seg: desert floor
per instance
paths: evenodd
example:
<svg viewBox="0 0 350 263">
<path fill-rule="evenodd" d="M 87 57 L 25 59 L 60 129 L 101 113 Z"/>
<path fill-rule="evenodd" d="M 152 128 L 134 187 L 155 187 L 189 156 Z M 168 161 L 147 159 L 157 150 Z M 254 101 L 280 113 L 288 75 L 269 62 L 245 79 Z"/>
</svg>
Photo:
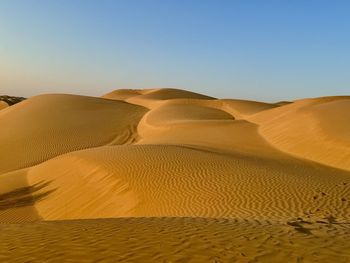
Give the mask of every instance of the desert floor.
<svg viewBox="0 0 350 263">
<path fill-rule="evenodd" d="M 23 101 L 7 98 L 0 103 L 0 262 L 269 262 L 350 262 L 350 97 L 328 97 L 304 99 L 290 102 L 267 103 L 234 99 L 218 99 L 183 90 L 169 89 L 150 89 L 146 90 L 116 90 L 99 98 L 64 94 L 53 94 L 36 96 Z M 17 103 L 10 107 L 6 101 Z"/>
</svg>

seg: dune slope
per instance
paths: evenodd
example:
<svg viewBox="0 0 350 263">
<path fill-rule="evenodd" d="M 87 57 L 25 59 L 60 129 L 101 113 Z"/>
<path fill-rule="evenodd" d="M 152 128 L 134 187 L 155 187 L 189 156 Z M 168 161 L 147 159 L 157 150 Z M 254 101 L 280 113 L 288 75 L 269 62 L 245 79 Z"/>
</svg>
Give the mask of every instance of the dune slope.
<svg viewBox="0 0 350 263">
<path fill-rule="evenodd" d="M 265 111 L 250 118 L 251 121 L 259 124 L 259 130 L 264 138 L 275 147 L 290 154 L 342 169 L 350 170 L 350 114 L 350 97 L 327 97 L 321 98 L 301 100 L 285 106 L 271 110 Z"/>
<path fill-rule="evenodd" d="M 2 173 L 27 167 L 37 164 L 64 153 L 76 150 L 108 144 L 122 144 L 134 141 L 134 130 L 139 120 L 146 110 L 142 107 L 121 102 L 88 97 L 69 95 L 41 95 L 27 100 L 21 103 L 10 107 L 8 110 L 0 112 L 0 122 L 4 124 L 0 130 L 0 159 L 1 157 L 0 173 Z"/>
<path fill-rule="evenodd" d="M 37 191 L 36 195 L 44 195 L 49 193 L 44 199 L 34 205 L 39 215 L 46 220 L 117 217 L 136 217 L 181 216 L 265 219 L 276 220 L 293 217 L 321 219 L 331 216 L 341 222 L 349 220 L 350 180 L 348 173 L 321 166 L 316 167 L 311 163 L 285 160 L 282 164 L 275 159 L 267 157 L 254 157 L 238 153 L 224 154 L 187 147 L 158 145 L 129 145 L 125 146 L 107 146 L 67 154 L 46 162 L 29 170 L 27 174 L 29 185 L 48 184 Z"/>
</svg>

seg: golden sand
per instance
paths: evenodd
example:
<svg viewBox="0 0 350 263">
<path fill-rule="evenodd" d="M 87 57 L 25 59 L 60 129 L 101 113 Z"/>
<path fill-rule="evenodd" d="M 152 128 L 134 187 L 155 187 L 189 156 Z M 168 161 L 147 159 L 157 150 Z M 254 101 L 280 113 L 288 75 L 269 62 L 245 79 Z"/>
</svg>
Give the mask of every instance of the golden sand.
<svg viewBox="0 0 350 263">
<path fill-rule="evenodd" d="M 0 110 L 8 107 L 8 104 L 6 102 L 2 101 L 0 101 Z"/>
<path fill-rule="evenodd" d="M 267 103 L 229 99 L 221 100 L 187 91 L 171 89 L 117 90 L 98 98 L 70 95 L 43 95 L 34 97 L 0 111 L 0 204 L 0 261 L 57 261 L 114 262 L 121 260 L 132 262 L 283 262 L 350 262 L 350 114 L 350 97 L 330 97 L 300 100 L 288 103 Z"/>
<path fill-rule="evenodd" d="M 258 221 L 198 218 L 160 218 L 139 218 L 105 219 L 62 221 L 49 221 L 32 224 L 16 224 L 0 225 L 0 262 L 6 262 L 9 258 L 13 262 L 68 262 L 100 262 L 268 262 L 349 262 L 350 252 L 350 229 L 341 225 L 300 221 L 296 220 L 285 223 L 273 223 L 266 221 Z"/>
</svg>

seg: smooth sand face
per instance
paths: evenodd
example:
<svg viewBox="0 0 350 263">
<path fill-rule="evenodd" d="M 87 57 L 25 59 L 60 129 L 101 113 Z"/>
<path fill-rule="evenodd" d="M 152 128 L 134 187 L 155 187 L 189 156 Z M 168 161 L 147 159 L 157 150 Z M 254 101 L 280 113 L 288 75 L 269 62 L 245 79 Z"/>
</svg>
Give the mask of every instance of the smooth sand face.
<svg viewBox="0 0 350 263">
<path fill-rule="evenodd" d="M 288 105 L 268 111 L 262 112 L 251 117 L 250 120 L 259 124 L 259 130 L 261 135 L 270 143 L 275 147 L 290 154 L 327 165 L 350 171 L 350 113 L 350 97 L 328 97 L 324 98 L 309 99 L 298 101 Z"/>
<path fill-rule="evenodd" d="M 106 260 L 114 263 L 116 259 L 134 261 L 188 261 L 197 262 L 214 260 L 247 262 L 257 260 L 264 262 L 292 260 L 346 262 L 349 258 L 349 242 L 344 242 L 350 235 L 350 114 L 350 97 L 334 97 L 302 100 L 290 103 L 273 104 L 240 100 L 219 100 L 203 95 L 175 89 L 117 90 L 98 98 L 69 95 L 44 95 L 31 98 L 0 112 L 0 123 L 5 124 L 0 130 L 0 223 L 21 223 L 48 220 L 61 220 L 57 222 L 22 225 L 3 225 L 0 241 L 14 246 L 16 236 L 25 240 L 15 254 L 0 245 L 0 251 L 4 259 L 11 257 L 22 261 L 32 258 L 43 259 L 53 257 L 86 260 Z M 91 253 L 81 249 L 90 245 L 90 236 L 94 241 L 94 247 L 107 253 Z M 49 249 L 32 248 L 38 242 Z M 65 232 L 76 241 L 62 237 L 60 232 Z"/>
<path fill-rule="evenodd" d="M 30 99 L 14 106 L 5 111 L 0 112 L 0 116 L 1 122 L 7 124 L 1 127 L 0 132 L 1 147 L 0 152 L 1 160 L 0 173 L 11 171 L 32 166 L 59 155 L 76 150 L 111 144 L 125 144 L 133 141 L 134 132 L 133 132 L 142 116 L 146 112 L 145 108 L 123 102 L 87 97 L 68 95 L 41 95 Z"/>
</svg>

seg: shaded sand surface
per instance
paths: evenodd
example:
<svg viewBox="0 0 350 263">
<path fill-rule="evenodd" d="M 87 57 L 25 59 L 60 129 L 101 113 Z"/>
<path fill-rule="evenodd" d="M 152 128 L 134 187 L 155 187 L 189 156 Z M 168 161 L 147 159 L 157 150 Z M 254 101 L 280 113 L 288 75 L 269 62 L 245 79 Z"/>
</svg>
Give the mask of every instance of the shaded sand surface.
<svg viewBox="0 0 350 263">
<path fill-rule="evenodd" d="M 115 90 L 99 98 L 64 94 L 52 94 L 36 96 L 0 111 L 0 262 L 115 262 L 119 261 L 136 262 L 349 262 L 350 230 L 350 113 L 350 97 L 330 97 L 307 99 L 290 102 L 269 103 L 232 99 L 218 99 L 184 90 L 168 89 L 128 90 Z"/>
</svg>

